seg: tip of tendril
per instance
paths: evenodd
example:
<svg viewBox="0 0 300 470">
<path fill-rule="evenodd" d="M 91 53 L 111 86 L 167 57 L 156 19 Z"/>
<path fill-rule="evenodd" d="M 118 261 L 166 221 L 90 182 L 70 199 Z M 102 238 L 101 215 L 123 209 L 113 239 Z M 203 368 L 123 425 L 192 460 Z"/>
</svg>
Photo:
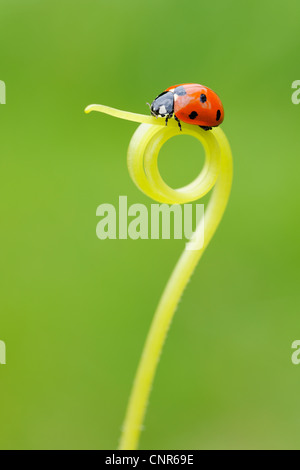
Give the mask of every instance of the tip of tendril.
<svg viewBox="0 0 300 470">
<path fill-rule="evenodd" d="M 92 105 L 90 105 L 88 106 L 84 109 L 84 111 L 87 115 L 88 114 L 93 110 L 92 107 Z"/>
</svg>

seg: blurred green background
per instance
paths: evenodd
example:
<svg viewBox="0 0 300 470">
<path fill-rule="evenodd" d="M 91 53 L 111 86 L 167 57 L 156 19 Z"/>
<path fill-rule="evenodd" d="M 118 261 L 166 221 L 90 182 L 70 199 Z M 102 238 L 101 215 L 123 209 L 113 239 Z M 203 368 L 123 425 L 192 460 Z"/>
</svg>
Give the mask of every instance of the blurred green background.
<svg viewBox="0 0 300 470">
<path fill-rule="evenodd" d="M 253 1 L 247 5 L 236 0 L 211 2 L 91 0 L 0 0 L 0 79 L 7 83 L 7 104 L 0 106 L 1 138 L 0 154 L 1 196 L 1 258 L 0 337 L 7 345 L 7 366 L 0 366 L 0 448 L 5 449 L 116 449 L 137 362 L 159 297 L 174 265 L 184 247 L 184 241 L 101 241 L 96 238 L 96 207 L 104 202 L 116 204 L 120 195 L 127 195 L 129 204 L 152 202 L 133 185 L 126 168 L 126 148 L 137 125 L 95 113 L 87 116 L 82 112 L 89 103 L 100 103 L 135 112 L 150 113 L 146 104 L 165 88 L 176 83 L 197 82 L 213 88 L 221 97 L 227 114 L 223 127 L 231 144 L 235 163 L 234 185 L 229 207 L 218 231 L 196 271 L 177 310 L 159 366 L 141 440 L 141 449 L 223 449 L 300 448 L 300 368 L 291 364 L 291 343 L 300 337 L 299 320 L 299 237 L 300 107 L 291 103 L 291 83 L 299 78 L 299 2 Z M 160 169 L 167 182 L 176 187 L 191 181 L 202 168 L 198 142 L 185 136 L 167 143 L 160 156 Z"/>
</svg>

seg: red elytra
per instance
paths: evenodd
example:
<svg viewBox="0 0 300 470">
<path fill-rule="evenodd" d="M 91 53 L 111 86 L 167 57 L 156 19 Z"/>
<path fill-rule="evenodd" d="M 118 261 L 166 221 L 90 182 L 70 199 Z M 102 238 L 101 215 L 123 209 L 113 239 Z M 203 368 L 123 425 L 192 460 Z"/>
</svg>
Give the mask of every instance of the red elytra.
<svg viewBox="0 0 300 470">
<path fill-rule="evenodd" d="M 177 121 L 182 121 L 186 123 L 199 126 L 207 130 L 213 127 L 219 126 L 224 121 L 224 109 L 221 101 L 218 95 L 212 90 L 200 84 L 180 84 L 167 89 L 152 102 L 151 109 L 151 113 L 155 116 L 166 117 L 166 123 L 173 115 Z"/>
</svg>

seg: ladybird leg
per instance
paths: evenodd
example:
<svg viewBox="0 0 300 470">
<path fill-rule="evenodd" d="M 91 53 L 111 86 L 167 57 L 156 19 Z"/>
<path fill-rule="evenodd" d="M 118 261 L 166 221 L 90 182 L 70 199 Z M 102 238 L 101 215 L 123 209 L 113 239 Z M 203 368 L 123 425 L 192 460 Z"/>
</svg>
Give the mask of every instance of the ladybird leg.
<svg viewBox="0 0 300 470">
<path fill-rule="evenodd" d="M 182 127 L 179 119 L 175 116 L 174 115 L 175 120 L 179 123 L 178 124 L 180 131 L 182 131 Z"/>
<path fill-rule="evenodd" d="M 212 129 L 212 127 L 206 126 L 198 126 L 205 131 L 213 130 Z"/>
<path fill-rule="evenodd" d="M 167 127 L 168 123 L 170 116 L 167 116 L 165 122 Z"/>
</svg>

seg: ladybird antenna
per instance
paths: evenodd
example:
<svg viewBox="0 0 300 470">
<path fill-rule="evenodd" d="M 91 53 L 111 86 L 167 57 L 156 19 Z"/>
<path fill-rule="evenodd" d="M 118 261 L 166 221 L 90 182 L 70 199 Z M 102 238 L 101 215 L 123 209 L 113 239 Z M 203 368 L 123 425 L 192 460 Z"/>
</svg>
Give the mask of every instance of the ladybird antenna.
<svg viewBox="0 0 300 470">
<path fill-rule="evenodd" d="M 146 103 L 149 107 L 151 115 L 155 117 L 156 118 L 158 118 L 158 116 L 152 111 L 151 106 L 148 102 Z"/>
</svg>

